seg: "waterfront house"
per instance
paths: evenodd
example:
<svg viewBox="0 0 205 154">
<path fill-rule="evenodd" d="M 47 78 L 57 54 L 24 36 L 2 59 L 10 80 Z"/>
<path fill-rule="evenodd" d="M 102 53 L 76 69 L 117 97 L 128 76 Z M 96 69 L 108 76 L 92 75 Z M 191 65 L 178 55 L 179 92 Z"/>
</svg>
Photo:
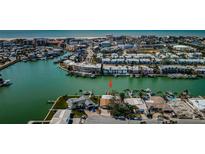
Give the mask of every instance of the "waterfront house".
<svg viewBox="0 0 205 154">
<path fill-rule="evenodd" d="M 150 99 L 145 101 L 148 109 L 150 113 L 151 112 L 158 112 L 171 113 L 173 112 L 172 108 L 167 104 L 166 104 L 164 99 L 162 97 L 158 96 L 152 96 Z"/>
<path fill-rule="evenodd" d="M 104 65 L 103 67 L 103 71 L 104 75 L 128 75 L 128 70 L 126 66 L 118 66 L 108 65 Z"/>
<path fill-rule="evenodd" d="M 70 109 L 89 109 L 96 108 L 97 106 L 94 102 L 87 97 L 86 96 L 82 96 L 78 98 L 70 98 L 65 102 L 67 102 Z"/>
<path fill-rule="evenodd" d="M 67 68 L 70 68 L 70 70 L 81 73 L 86 73 L 95 74 L 99 74 L 101 71 L 101 64 L 95 64 L 97 65 L 92 64 L 82 63 L 76 63 L 70 60 L 65 60 L 64 63 Z"/>
<path fill-rule="evenodd" d="M 182 66 L 178 65 L 161 65 L 163 66 L 159 66 L 160 72 L 162 74 L 179 74 L 177 73 L 184 74 L 191 74 L 194 69 L 193 68 L 193 67 Z"/>
<path fill-rule="evenodd" d="M 193 105 L 194 108 L 196 108 L 201 111 L 205 111 L 205 99 L 201 97 L 197 97 L 199 98 L 189 98 L 188 101 L 189 101 L 191 105 Z"/>
<path fill-rule="evenodd" d="M 102 95 L 100 101 L 100 105 L 101 107 L 105 107 L 111 103 L 113 102 L 114 97 L 111 95 Z"/>
<path fill-rule="evenodd" d="M 195 68 L 195 72 L 198 74 L 203 75 L 205 75 L 205 67 L 203 66 Z"/>
<path fill-rule="evenodd" d="M 167 102 L 167 103 L 173 110 L 176 116 L 181 119 L 192 119 L 194 114 L 194 110 L 184 101 L 183 101 L 179 98 L 175 98 L 177 99 L 174 99 L 170 101 Z"/>
<path fill-rule="evenodd" d="M 141 98 L 126 98 L 125 97 L 124 102 L 129 104 L 132 105 L 139 107 L 138 108 L 138 112 L 142 113 L 143 115 L 144 111 L 145 113 L 147 109 L 145 104 Z"/>
<path fill-rule="evenodd" d="M 151 68 L 147 66 L 142 66 L 144 65 L 140 66 L 140 73 L 144 75 L 153 74 L 154 72 L 155 71 Z"/>
</svg>

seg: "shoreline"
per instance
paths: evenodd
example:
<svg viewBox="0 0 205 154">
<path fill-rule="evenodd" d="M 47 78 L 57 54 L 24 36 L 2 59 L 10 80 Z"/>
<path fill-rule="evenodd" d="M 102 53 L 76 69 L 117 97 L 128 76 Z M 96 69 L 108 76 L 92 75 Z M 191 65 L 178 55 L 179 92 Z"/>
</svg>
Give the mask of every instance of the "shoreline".
<svg viewBox="0 0 205 154">
<path fill-rule="evenodd" d="M 9 62 L 0 66 L 0 71 L 12 65 L 17 63 L 18 62 L 20 61 L 16 59 L 17 60 L 11 61 Z"/>
<path fill-rule="evenodd" d="M 86 75 L 82 75 L 86 73 L 82 72 L 71 72 L 69 71 L 60 64 L 58 64 L 58 67 L 62 70 L 68 73 L 73 73 L 71 74 L 77 77 L 83 77 L 92 78 L 92 75 L 94 75 L 96 77 L 116 77 L 114 78 L 118 77 L 122 77 L 139 78 L 143 78 L 141 77 L 149 78 L 153 78 L 164 77 L 175 80 L 176 79 L 193 80 L 199 79 L 200 78 L 204 78 L 205 80 L 205 77 L 201 77 L 192 75 L 180 74 L 149 74 L 145 75 L 139 74 L 122 74 L 124 75 L 118 74 L 111 74 L 107 75 L 97 74 Z"/>
<path fill-rule="evenodd" d="M 38 38 L 49 39 L 65 39 L 69 38 L 80 39 L 91 39 L 102 38 L 106 38 L 106 36 L 92 36 L 94 37 L 90 36 L 80 36 L 72 37 L 68 36 L 70 37 L 20 37 L 6 38 L 0 38 L 1 41 L 5 40 L 9 41 L 17 39 L 34 39 Z"/>
</svg>

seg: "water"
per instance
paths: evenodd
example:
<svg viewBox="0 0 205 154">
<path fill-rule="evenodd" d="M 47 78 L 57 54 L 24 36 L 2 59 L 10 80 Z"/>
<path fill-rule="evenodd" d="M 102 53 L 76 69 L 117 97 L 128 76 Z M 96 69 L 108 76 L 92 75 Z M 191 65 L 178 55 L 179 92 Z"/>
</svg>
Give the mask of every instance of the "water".
<svg viewBox="0 0 205 154">
<path fill-rule="evenodd" d="M 68 94 L 76 94 L 80 89 L 87 90 L 92 90 L 99 94 L 104 94 L 108 88 L 108 83 L 111 77 L 101 77 L 94 79 L 83 78 L 67 77 L 65 72 L 61 70 L 51 61 L 42 61 L 27 63 L 20 62 L 5 69 L 0 72 L 5 79 L 10 79 L 14 84 L 9 87 L 0 88 L 0 123 L 26 123 L 30 120 L 39 120 L 43 119 L 51 106 L 45 102 L 48 100 L 56 99 L 58 96 Z M 104 36 L 108 34 L 119 35 L 130 35 L 134 36 L 145 35 L 155 35 L 162 36 L 173 35 L 177 36 L 181 35 L 186 36 L 196 36 L 205 37 L 205 31 L 169 31 L 162 31 L 132 30 L 134 31 L 126 30 L 127 31 L 121 30 L 116 31 L 112 30 L 82 31 L 79 30 L 75 31 L 44 31 L 35 30 L 27 31 L 20 31 L 14 30 L 12 31 L 0 31 L 0 38 L 12 38 L 35 37 L 85 37 Z M 116 78 L 112 78 L 113 82 L 113 90 L 136 89 L 150 88 L 154 91 L 163 91 L 168 90 L 180 92 L 185 89 L 189 89 L 192 94 L 205 96 L 205 79 L 191 80 L 172 80 L 168 78 L 138 78 L 140 79 L 125 77 L 120 77 Z"/>
<path fill-rule="evenodd" d="M 144 35 L 150 35 L 165 36 L 169 35 L 178 36 L 196 36 L 205 37 L 205 31 L 203 30 L 0 30 L 0 38 L 16 38 L 35 37 L 89 37 L 104 36 L 108 34 L 112 34 L 116 36 L 123 35 L 137 36 Z"/>
<path fill-rule="evenodd" d="M 169 90 L 175 91 L 179 92 L 185 89 L 189 89 L 193 95 L 200 95 L 205 96 L 205 79 L 191 80 L 174 80 L 167 78 L 147 78 L 111 77 L 101 77 L 94 79 L 77 77 L 66 76 L 66 72 L 58 68 L 57 65 L 54 65 L 52 60 L 48 61 L 29 62 L 27 63 L 21 62 L 11 66 L 1 71 L 2 76 L 7 79 L 11 79 L 14 84 L 9 87 L 5 87 L 0 89 L 0 123 L 26 123 L 30 120 L 39 120 L 43 119 L 51 106 L 52 105 L 45 103 L 49 100 L 55 99 L 61 95 L 78 93 L 79 89 L 88 90 L 92 90 L 98 94 L 104 94 L 108 89 L 108 81 L 112 78 L 114 90 L 135 89 L 142 89 L 149 88 L 156 92 L 160 90 L 162 91 Z"/>
</svg>

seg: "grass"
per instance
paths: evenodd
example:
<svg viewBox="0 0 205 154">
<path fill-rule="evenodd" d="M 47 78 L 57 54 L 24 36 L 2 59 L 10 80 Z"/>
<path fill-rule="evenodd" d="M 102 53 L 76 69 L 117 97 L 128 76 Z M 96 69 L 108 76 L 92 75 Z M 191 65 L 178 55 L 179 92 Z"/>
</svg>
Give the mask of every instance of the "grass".
<svg viewBox="0 0 205 154">
<path fill-rule="evenodd" d="M 99 104 L 100 102 L 100 100 L 101 96 L 93 96 L 90 98 L 94 103 Z"/>
<path fill-rule="evenodd" d="M 59 98 L 53 107 L 53 109 L 66 109 L 68 106 L 67 102 L 66 102 L 68 98 L 68 96 L 63 96 Z"/>
<path fill-rule="evenodd" d="M 47 116 L 45 120 L 44 118 L 45 121 L 49 120 L 53 119 L 52 118 L 56 112 L 56 110 L 50 110 L 48 115 Z"/>
<path fill-rule="evenodd" d="M 54 115 L 56 112 L 55 108 L 56 109 L 65 109 L 69 106 L 68 105 L 66 101 L 68 98 L 68 96 L 66 95 L 64 96 L 59 97 L 48 113 L 44 120 L 46 121 L 47 120 L 51 120 Z"/>
<path fill-rule="evenodd" d="M 79 95 L 70 95 L 66 97 L 68 98 L 66 99 L 73 98 L 79 98 L 81 96 Z"/>
</svg>

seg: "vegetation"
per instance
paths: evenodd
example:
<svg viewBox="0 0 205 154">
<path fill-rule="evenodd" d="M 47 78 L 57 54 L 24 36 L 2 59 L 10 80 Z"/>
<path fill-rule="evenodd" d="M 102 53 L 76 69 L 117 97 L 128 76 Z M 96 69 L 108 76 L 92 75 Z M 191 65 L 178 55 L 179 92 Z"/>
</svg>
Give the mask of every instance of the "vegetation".
<svg viewBox="0 0 205 154">
<path fill-rule="evenodd" d="M 138 114 L 138 108 L 135 106 L 125 103 L 111 103 L 110 105 L 109 103 L 108 109 L 109 109 L 112 116 L 115 117 L 124 117 L 129 119 L 133 119 L 137 117 L 138 119 L 140 116 L 140 114 Z"/>
<path fill-rule="evenodd" d="M 179 95 L 181 99 L 188 99 L 190 96 L 190 94 L 188 90 L 187 89 L 182 92 L 181 93 L 180 95 Z"/>
<path fill-rule="evenodd" d="M 119 95 L 122 103 L 123 102 L 124 102 L 125 97 L 125 93 L 121 92 Z"/>
<path fill-rule="evenodd" d="M 68 98 L 67 96 L 63 96 L 59 98 L 53 107 L 53 109 L 66 109 L 68 106 L 67 102 L 66 102 Z"/>
<path fill-rule="evenodd" d="M 47 116 L 44 120 L 44 121 L 51 120 L 54 115 L 56 112 L 56 110 L 50 110 L 50 111 Z"/>
<path fill-rule="evenodd" d="M 51 120 L 54 115 L 55 114 L 57 110 L 55 109 L 65 109 L 69 106 L 68 105 L 66 101 L 68 98 L 68 96 L 66 95 L 64 96 L 58 98 L 58 99 L 48 113 L 44 120 L 46 121 L 47 120 Z"/>
<path fill-rule="evenodd" d="M 119 95 L 119 92 L 115 90 L 112 90 L 110 93 L 110 95 L 117 96 L 115 95 Z"/>
<path fill-rule="evenodd" d="M 81 118 L 83 116 L 87 116 L 85 112 L 83 111 L 85 110 L 72 110 L 72 113 L 71 114 L 73 118 Z"/>
<path fill-rule="evenodd" d="M 102 96 L 98 96 L 94 95 L 90 97 L 90 101 L 91 99 L 94 103 L 99 104 L 100 102 L 100 97 Z"/>
</svg>

